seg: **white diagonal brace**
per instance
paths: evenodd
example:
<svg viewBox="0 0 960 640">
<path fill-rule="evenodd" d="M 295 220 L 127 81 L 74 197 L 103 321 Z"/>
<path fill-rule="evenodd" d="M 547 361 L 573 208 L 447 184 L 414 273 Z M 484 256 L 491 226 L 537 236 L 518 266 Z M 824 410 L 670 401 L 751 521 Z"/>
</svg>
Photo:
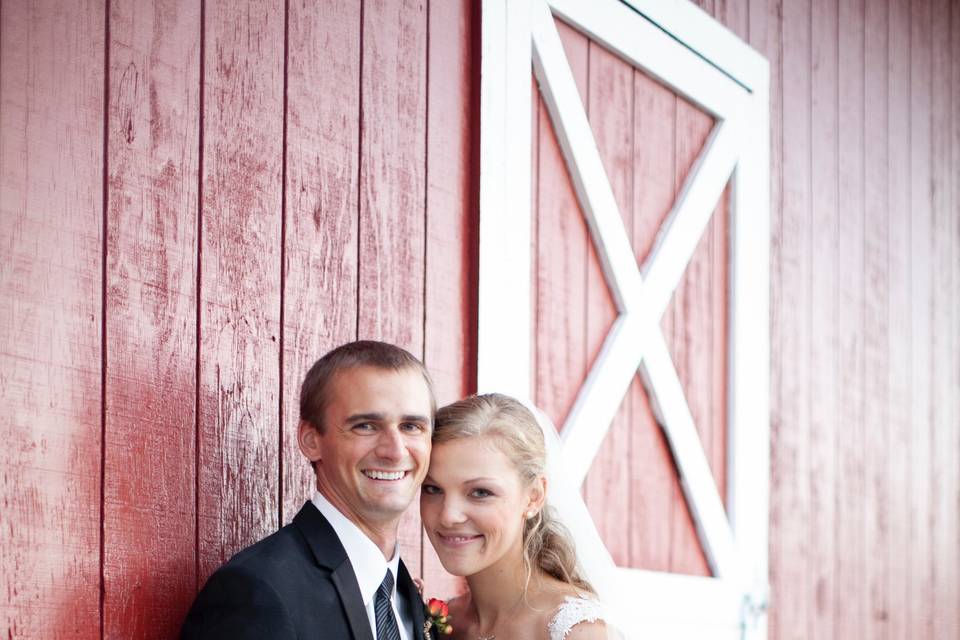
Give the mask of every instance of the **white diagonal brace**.
<svg viewBox="0 0 960 640">
<path fill-rule="evenodd" d="M 644 305 L 658 317 L 663 314 L 689 263 L 737 162 L 740 149 L 740 118 L 716 123 L 697 160 L 691 169 L 670 213 L 659 231 L 654 247 L 643 267 L 644 287 Z"/>
<path fill-rule="evenodd" d="M 642 354 L 642 345 L 639 316 L 635 314 L 625 314 L 618 317 L 612 326 L 564 425 L 561 437 L 565 472 L 574 486 L 580 487 L 605 438 L 614 417 L 636 373 Z"/>
<path fill-rule="evenodd" d="M 635 11 L 619 0 L 548 0 L 553 11 L 619 56 L 718 118 L 725 119 L 736 109 L 735 105 L 744 90 L 731 81 L 729 76 L 657 26 L 645 20 L 637 20 Z M 673 6 L 686 3 L 654 0 L 660 4 Z"/>
<path fill-rule="evenodd" d="M 609 180 L 607 176 L 585 111 L 551 13 L 544 0 L 534 0 L 532 7 L 533 51 L 534 70 L 579 201 L 590 229 L 613 298 L 619 311 L 624 311 L 641 284 L 635 258 Z"/>
<path fill-rule="evenodd" d="M 682 384 L 674 367 L 668 347 L 658 328 L 652 329 L 644 341 L 645 351 L 641 371 L 641 376 L 650 393 L 655 412 L 669 442 L 677 464 L 681 483 L 700 535 L 708 561 L 716 577 L 741 582 L 741 567 L 731 528 L 684 394 Z"/>
</svg>

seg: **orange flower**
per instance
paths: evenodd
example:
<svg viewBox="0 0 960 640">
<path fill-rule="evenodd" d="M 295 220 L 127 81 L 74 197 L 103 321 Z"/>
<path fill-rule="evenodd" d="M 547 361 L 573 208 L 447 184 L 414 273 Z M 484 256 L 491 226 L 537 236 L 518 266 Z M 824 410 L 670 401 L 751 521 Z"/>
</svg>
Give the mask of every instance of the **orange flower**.
<svg viewBox="0 0 960 640">
<path fill-rule="evenodd" d="M 445 618 L 449 615 L 448 604 L 442 600 L 434 598 L 431 598 L 428 602 L 427 606 L 431 617 L 440 618 Z"/>
</svg>

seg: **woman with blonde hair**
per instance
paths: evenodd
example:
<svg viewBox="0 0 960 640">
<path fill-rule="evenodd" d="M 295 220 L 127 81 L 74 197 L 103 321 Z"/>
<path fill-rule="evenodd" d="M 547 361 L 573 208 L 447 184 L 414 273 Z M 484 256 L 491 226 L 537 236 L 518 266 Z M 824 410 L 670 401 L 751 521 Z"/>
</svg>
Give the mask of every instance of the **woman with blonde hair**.
<svg viewBox="0 0 960 640">
<path fill-rule="evenodd" d="M 421 491 L 421 516 L 428 535 L 446 571 L 466 578 L 470 592 L 449 602 L 454 640 L 504 640 L 522 638 L 589 640 L 611 637 L 593 588 L 580 573 L 571 537 L 546 504 L 546 450 L 543 433 L 532 413 L 521 402 L 499 393 L 469 397 L 440 409 L 436 417 L 430 466 Z"/>
</svg>

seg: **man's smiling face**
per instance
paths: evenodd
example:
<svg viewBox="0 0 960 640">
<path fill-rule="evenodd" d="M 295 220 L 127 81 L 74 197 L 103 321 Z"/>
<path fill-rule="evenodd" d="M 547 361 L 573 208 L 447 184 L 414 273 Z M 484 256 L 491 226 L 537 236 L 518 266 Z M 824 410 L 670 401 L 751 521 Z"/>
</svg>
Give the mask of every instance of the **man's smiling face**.
<svg viewBox="0 0 960 640">
<path fill-rule="evenodd" d="M 326 393 L 328 399 L 323 418 L 323 433 L 318 434 L 317 484 L 321 493 L 348 518 L 360 525 L 380 526 L 396 522 L 412 502 L 426 473 L 431 448 L 432 404 L 430 391 L 421 373 L 413 369 L 396 371 L 365 366 L 358 366 L 338 372 L 329 383 Z"/>
</svg>

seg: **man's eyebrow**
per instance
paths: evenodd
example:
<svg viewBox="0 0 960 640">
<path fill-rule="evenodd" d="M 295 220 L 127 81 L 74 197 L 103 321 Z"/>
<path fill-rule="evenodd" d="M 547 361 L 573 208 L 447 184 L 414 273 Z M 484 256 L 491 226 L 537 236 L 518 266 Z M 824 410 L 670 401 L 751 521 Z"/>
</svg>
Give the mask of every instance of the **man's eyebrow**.
<svg viewBox="0 0 960 640">
<path fill-rule="evenodd" d="M 358 414 L 354 414 L 347 417 L 345 422 L 350 423 L 365 421 L 383 421 L 385 418 L 385 414 L 381 413 L 362 413 Z"/>
<path fill-rule="evenodd" d="M 361 413 L 348 416 L 345 421 L 348 423 L 363 422 L 361 421 L 381 422 L 387 419 L 386 414 L 377 412 L 371 413 Z M 427 416 L 414 414 L 400 416 L 400 421 L 405 422 L 413 422 L 428 423 L 431 421 Z"/>
</svg>

